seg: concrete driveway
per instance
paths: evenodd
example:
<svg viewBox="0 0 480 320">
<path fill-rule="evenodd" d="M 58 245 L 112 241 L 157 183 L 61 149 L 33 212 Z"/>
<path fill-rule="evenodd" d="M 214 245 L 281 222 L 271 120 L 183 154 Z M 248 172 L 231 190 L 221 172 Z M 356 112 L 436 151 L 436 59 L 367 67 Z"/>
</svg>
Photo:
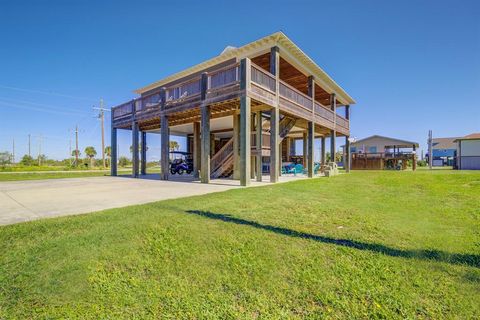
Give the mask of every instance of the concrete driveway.
<svg viewBox="0 0 480 320">
<path fill-rule="evenodd" d="M 228 180 L 215 180 L 210 184 L 202 184 L 197 181 L 193 181 L 191 177 L 183 177 L 179 180 L 169 181 L 158 181 L 158 175 L 150 175 L 141 179 L 135 179 L 128 177 L 94 177 L 4 182 L 0 182 L 0 225 L 10 224 L 42 218 L 92 212 L 101 210 L 151 202 L 168 199 L 184 197 L 228 190 L 234 188 L 239 188 L 238 181 Z M 252 186 L 256 186 L 268 184 L 267 182 L 252 182 Z M 288 177 L 282 177 L 282 181 L 290 181 Z"/>
</svg>

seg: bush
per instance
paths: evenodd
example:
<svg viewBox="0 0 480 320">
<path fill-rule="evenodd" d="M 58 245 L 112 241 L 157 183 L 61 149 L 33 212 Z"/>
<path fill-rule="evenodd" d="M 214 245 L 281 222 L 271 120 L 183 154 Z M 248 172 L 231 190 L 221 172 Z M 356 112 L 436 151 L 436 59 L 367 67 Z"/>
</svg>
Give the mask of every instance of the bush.
<svg viewBox="0 0 480 320">
<path fill-rule="evenodd" d="M 417 162 L 417 166 L 421 167 L 425 167 L 427 166 L 427 162 L 424 160 L 418 160 Z"/>
</svg>

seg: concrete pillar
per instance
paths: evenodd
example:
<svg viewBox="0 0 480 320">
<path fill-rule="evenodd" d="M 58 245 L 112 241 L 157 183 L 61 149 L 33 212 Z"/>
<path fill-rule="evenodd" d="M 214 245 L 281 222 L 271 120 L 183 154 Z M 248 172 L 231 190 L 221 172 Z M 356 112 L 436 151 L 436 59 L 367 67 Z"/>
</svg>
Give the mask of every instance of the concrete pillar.
<svg viewBox="0 0 480 320">
<path fill-rule="evenodd" d="M 240 111 L 241 109 L 240 120 L 240 169 L 239 167 L 240 175 L 240 183 L 242 186 L 246 186 L 250 185 L 250 169 L 251 161 L 250 163 L 251 149 L 251 122 L 250 124 L 251 116 L 250 118 L 251 104 L 250 97 L 246 96 L 241 98 L 241 104 Z"/>
<path fill-rule="evenodd" d="M 280 158 L 279 149 L 280 145 L 279 144 L 280 137 L 279 136 L 279 107 L 275 107 L 271 109 L 270 126 L 270 182 L 274 183 L 278 182 L 279 174 L 279 156 Z"/>
<path fill-rule="evenodd" d="M 139 174 L 139 133 L 138 122 L 134 121 L 132 124 L 132 177 L 137 178 Z"/>
<path fill-rule="evenodd" d="M 211 133 L 210 136 L 210 156 L 213 157 L 215 153 L 215 135 Z"/>
<path fill-rule="evenodd" d="M 201 115 L 202 113 L 201 120 L 201 183 L 209 183 L 210 181 L 210 121 L 210 117 L 211 115 L 210 110 L 210 106 L 204 104 L 201 108 Z"/>
<path fill-rule="evenodd" d="M 276 100 L 275 104 L 271 110 L 270 125 L 270 149 L 271 147 L 270 156 L 270 182 L 274 183 L 278 182 L 279 174 L 279 166 L 280 156 L 279 151 L 280 135 L 279 128 L 280 116 L 278 103 L 279 95 L 279 74 L 280 56 L 278 47 L 272 47 L 270 54 L 270 73 L 275 76 L 275 84 Z"/>
<path fill-rule="evenodd" d="M 326 140 L 325 136 L 322 136 L 321 141 L 321 165 L 325 165 L 326 161 Z"/>
<path fill-rule="evenodd" d="M 303 134 L 303 163 L 304 169 L 307 169 L 308 167 L 308 163 L 307 159 L 308 155 L 308 131 L 304 131 Z"/>
<path fill-rule="evenodd" d="M 195 178 L 199 178 L 199 174 L 201 161 L 201 149 L 200 126 L 200 122 L 194 122 L 193 125 L 193 169 L 194 169 L 193 173 Z"/>
<path fill-rule="evenodd" d="M 168 118 L 165 114 L 161 114 L 160 118 L 161 134 L 161 176 L 160 174 L 161 180 L 169 180 L 169 169 L 170 171 L 169 164 L 169 131 Z"/>
<path fill-rule="evenodd" d="M 240 115 L 235 113 L 233 116 L 233 163 L 234 161 L 233 170 L 233 179 L 237 180 L 240 179 L 240 170 L 239 172 L 240 164 Z"/>
<path fill-rule="evenodd" d="M 247 92 L 250 84 L 251 72 L 250 59 L 245 58 L 240 61 L 240 89 L 246 91 L 240 99 L 240 164 L 239 168 L 240 174 L 240 183 L 242 186 L 246 186 L 250 185 L 251 165 L 251 100 Z"/>
<path fill-rule="evenodd" d="M 263 168 L 262 157 L 263 133 L 262 122 L 262 115 L 261 111 L 257 111 L 255 119 L 256 119 L 256 149 L 257 153 L 256 158 L 256 181 L 262 182 L 262 172 Z"/>
<path fill-rule="evenodd" d="M 209 105 L 203 104 L 201 106 L 201 183 L 210 183 L 210 148 L 211 144 L 210 139 L 210 127 L 211 109 Z M 203 102 L 206 98 L 208 87 L 208 77 L 207 73 L 202 73 L 201 84 L 201 99 Z"/>
<path fill-rule="evenodd" d="M 308 152 L 307 150 L 308 158 L 307 156 L 308 177 L 311 178 L 314 176 L 314 141 L 315 137 L 314 128 L 314 123 L 309 121 L 308 126 Z"/>
<path fill-rule="evenodd" d="M 349 173 L 351 168 L 351 150 L 350 144 L 349 135 L 345 137 L 345 150 L 344 165 L 346 173 Z M 350 118 L 350 107 L 351 106 L 347 105 L 345 107 L 345 116 L 346 120 L 349 120 Z"/>
<path fill-rule="evenodd" d="M 145 175 L 146 173 L 146 168 L 147 158 L 146 160 L 147 151 L 146 132 L 142 131 L 141 134 L 141 144 L 140 148 L 141 158 L 141 164 L 140 169 L 141 175 Z"/>
<path fill-rule="evenodd" d="M 334 128 L 330 133 L 330 147 L 331 161 L 334 162 L 335 162 L 336 145 L 336 132 Z M 335 93 L 332 93 L 330 97 L 331 110 L 334 112 L 335 120 L 336 118 L 336 97 Z"/>
<path fill-rule="evenodd" d="M 117 145 L 117 128 L 114 128 L 112 124 L 111 133 L 111 147 L 110 166 L 111 166 L 110 171 L 111 176 L 117 176 L 117 152 L 118 154 Z"/>
</svg>

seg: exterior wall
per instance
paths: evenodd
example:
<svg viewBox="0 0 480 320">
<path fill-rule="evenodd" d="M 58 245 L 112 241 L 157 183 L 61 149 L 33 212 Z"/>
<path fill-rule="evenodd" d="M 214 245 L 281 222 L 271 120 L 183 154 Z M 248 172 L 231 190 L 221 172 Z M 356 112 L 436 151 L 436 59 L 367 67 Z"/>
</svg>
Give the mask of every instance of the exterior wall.
<svg viewBox="0 0 480 320">
<path fill-rule="evenodd" d="M 458 155 L 459 155 L 458 159 L 458 163 L 459 169 L 464 170 L 480 170 L 480 140 L 459 140 Z"/>
<path fill-rule="evenodd" d="M 405 144 L 405 142 L 399 141 L 393 139 L 389 139 L 381 137 L 373 137 L 369 139 L 351 144 L 351 147 L 356 147 L 356 152 L 369 153 L 369 148 L 372 147 L 376 147 L 376 152 L 378 153 L 382 153 L 385 151 L 385 147 L 386 145 Z"/>
</svg>

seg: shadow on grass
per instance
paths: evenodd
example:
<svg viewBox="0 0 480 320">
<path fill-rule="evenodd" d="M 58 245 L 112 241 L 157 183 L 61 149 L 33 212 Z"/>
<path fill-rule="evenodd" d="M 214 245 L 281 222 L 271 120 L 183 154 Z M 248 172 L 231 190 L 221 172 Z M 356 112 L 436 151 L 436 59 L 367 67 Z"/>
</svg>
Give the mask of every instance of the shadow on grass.
<svg viewBox="0 0 480 320">
<path fill-rule="evenodd" d="M 262 224 L 256 222 L 234 217 L 228 214 L 219 214 L 206 211 L 192 210 L 188 210 L 186 213 L 192 214 L 208 218 L 241 225 L 245 225 L 264 230 L 292 237 L 311 240 L 323 243 L 379 253 L 394 257 L 398 257 L 416 259 L 436 261 L 459 265 L 465 265 L 480 268 L 480 255 L 470 254 L 457 254 L 436 250 L 405 250 L 393 248 L 379 244 L 362 242 L 353 240 L 343 239 L 339 239 L 296 231 L 286 228 Z"/>
</svg>

